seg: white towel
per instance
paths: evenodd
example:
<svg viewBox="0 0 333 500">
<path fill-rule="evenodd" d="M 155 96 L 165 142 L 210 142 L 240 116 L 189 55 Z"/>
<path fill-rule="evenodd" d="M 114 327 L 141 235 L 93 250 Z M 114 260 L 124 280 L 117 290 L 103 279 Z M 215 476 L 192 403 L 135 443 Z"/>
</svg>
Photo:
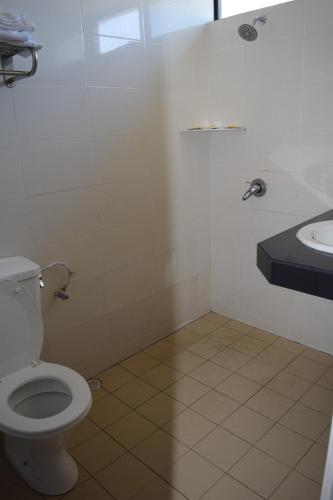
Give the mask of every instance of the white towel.
<svg viewBox="0 0 333 500">
<path fill-rule="evenodd" d="M 35 29 L 35 25 L 27 21 L 24 16 L 5 12 L 0 12 L 0 30 L 25 32 L 32 33 Z"/>
<path fill-rule="evenodd" d="M 0 29 L 0 39 L 4 40 L 7 42 L 25 42 L 29 40 L 31 40 L 31 34 L 27 32 L 10 31 L 10 30 L 7 31 Z"/>
<path fill-rule="evenodd" d="M 0 12 L 0 42 L 9 45 L 29 48 L 33 48 L 37 50 L 41 49 L 42 45 L 34 40 L 31 33 L 35 30 L 34 24 L 29 22 L 21 15 L 17 15 L 10 13 Z M 23 57 L 27 57 L 29 54 L 28 50 L 20 53 Z"/>
</svg>

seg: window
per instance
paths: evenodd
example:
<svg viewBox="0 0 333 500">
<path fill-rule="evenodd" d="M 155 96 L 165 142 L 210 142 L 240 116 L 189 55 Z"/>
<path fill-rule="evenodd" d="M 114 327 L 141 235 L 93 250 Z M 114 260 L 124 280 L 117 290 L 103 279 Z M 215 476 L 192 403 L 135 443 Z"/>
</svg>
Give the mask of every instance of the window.
<svg viewBox="0 0 333 500">
<path fill-rule="evenodd" d="M 215 19 L 219 19 L 228 17 L 236 15 L 242 13 L 270 6 L 288 2 L 293 0 L 214 0 Z"/>
</svg>

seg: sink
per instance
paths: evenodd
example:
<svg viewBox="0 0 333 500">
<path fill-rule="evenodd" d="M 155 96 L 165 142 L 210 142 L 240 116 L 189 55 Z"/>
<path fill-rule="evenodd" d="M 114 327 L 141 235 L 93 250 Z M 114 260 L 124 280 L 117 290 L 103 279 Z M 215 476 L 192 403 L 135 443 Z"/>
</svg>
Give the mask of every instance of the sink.
<svg viewBox="0 0 333 500">
<path fill-rule="evenodd" d="M 314 249 L 333 254 L 333 220 L 326 220 L 328 221 L 319 222 L 307 225 L 298 230 L 296 236 L 299 241 L 305 245 Z"/>
</svg>

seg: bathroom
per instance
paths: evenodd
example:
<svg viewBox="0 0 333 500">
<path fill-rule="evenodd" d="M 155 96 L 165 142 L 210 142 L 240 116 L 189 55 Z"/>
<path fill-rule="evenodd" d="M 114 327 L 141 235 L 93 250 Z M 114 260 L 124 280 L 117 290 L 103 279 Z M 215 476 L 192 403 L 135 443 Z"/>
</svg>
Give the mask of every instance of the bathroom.
<svg viewBox="0 0 333 500">
<path fill-rule="evenodd" d="M 0 95 L 0 346 L 0 498 L 6 500 L 61 498 L 68 500 L 261 500 L 331 500 L 333 496 L 329 438 L 333 399 L 333 366 L 331 256 L 298 242 L 293 228 L 319 216 L 332 220 L 333 158 L 333 91 L 333 3 L 329 0 L 0 0 L 0 55 L 4 53 L 2 18 L 9 11 L 34 24 L 35 49 L 2 59 Z M 24 413 L 24 389 L 28 384 L 27 394 L 40 405 L 32 417 Z M 69 403 L 56 411 L 53 396 Z M 312 263 L 302 267 L 297 260 L 300 255 Z M 32 72 L 17 80 L 13 71 Z M 321 269 L 309 278 L 314 261 Z M 286 230 L 294 231 L 291 238 L 279 236 Z"/>
</svg>

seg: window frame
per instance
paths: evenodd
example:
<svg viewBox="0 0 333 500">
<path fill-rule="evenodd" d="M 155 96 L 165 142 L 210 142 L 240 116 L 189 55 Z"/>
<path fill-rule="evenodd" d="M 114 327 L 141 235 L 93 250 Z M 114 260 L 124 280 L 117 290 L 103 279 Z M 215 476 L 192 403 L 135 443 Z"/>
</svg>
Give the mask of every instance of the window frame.
<svg viewBox="0 0 333 500">
<path fill-rule="evenodd" d="M 220 20 L 220 0 L 213 0 L 214 4 L 214 20 Z"/>
</svg>

